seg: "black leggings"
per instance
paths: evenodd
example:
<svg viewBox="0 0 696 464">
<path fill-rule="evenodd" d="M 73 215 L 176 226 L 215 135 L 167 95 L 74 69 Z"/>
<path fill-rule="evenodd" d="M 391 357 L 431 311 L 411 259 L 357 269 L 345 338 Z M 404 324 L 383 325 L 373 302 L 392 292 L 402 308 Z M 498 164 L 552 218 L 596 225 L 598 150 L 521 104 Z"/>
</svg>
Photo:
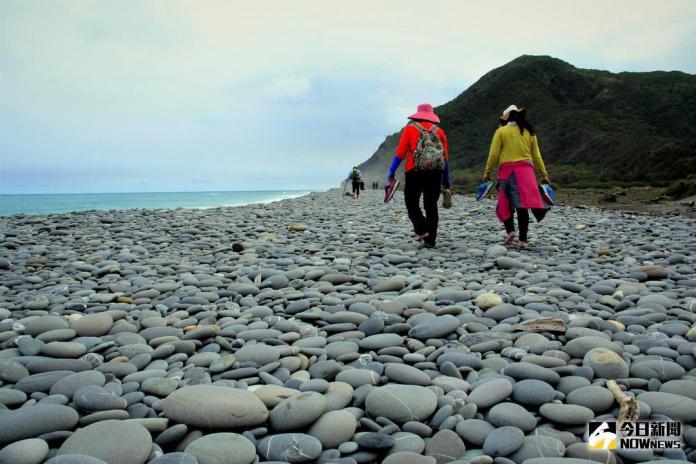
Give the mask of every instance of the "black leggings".
<svg viewBox="0 0 696 464">
<path fill-rule="evenodd" d="M 360 182 L 358 181 L 353 181 L 352 184 L 352 193 L 357 196 L 359 196 L 360 192 Z"/>
<path fill-rule="evenodd" d="M 529 213 L 527 209 L 519 208 L 516 209 L 519 229 L 519 240 L 526 242 L 528 237 Z M 507 233 L 513 232 L 515 231 L 514 220 L 514 212 L 504 223 L 505 229 Z"/>
<path fill-rule="evenodd" d="M 436 240 L 439 217 L 437 204 L 440 194 L 443 170 L 423 171 L 416 171 L 415 169 L 406 173 L 405 178 L 404 197 L 409 218 L 413 224 L 414 232 L 418 235 L 422 235 L 428 232 L 428 236 L 423 242 L 434 245 Z M 421 194 L 423 197 L 423 203 L 425 211 L 425 217 L 420 207 L 420 202 Z"/>
</svg>

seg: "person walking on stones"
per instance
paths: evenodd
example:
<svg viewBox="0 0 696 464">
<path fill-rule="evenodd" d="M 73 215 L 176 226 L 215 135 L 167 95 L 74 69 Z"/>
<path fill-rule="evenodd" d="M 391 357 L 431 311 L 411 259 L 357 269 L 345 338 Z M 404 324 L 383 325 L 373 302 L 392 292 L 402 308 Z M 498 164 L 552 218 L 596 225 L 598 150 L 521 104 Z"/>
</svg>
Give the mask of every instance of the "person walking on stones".
<svg viewBox="0 0 696 464">
<path fill-rule="evenodd" d="M 350 180 L 352 183 L 352 199 L 358 199 L 360 194 L 362 179 L 362 175 L 356 166 L 354 166 L 348 176 L 347 181 Z"/>
<path fill-rule="evenodd" d="M 535 165 L 541 176 L 543 183 L 551 184 L 540 152 L 536 132 L 527 119 L 525 109 L 511 104 L 500 117 L 500 125 L 493 137 L 483 178 L 484 182 L 489 180 L 494 169 L 498 167 L 497 181 L 498 199 L 496 210 L 497 217 L 504 225 L 507 235 L 504 245 L 511 245 L 515 238 L 514 214 L 516 211 L 519 230 L 519 249 L 527 249 L 529 218 L 530 208 L 537 221 L 542 221 L 550 206 L 544 202 L 540 193 L 534 169 Z"/>
<path fill-rule="evenodd" d="M 407 118 L 411 120 L 403 129 L 397 150 L 388 174 L 388 181 L 394 179 L 398 167 L 405 158 L 405 178 L 404 197 L 409 218 L 412 222 L 416 241 L 422 241 L 426 248 L 433 248 L 436 244 L 438 224 L 438 201 L 442 185 L 449 194 L 451 185 L 449 176 L 448 145 L 444 130 L 439 127 L 440 120 L 429 103 L 424 103 L 417 106 L 417 112 Z M 424 215 L 420 205 L 421 195 L 423 199 Z"/>
</svg>

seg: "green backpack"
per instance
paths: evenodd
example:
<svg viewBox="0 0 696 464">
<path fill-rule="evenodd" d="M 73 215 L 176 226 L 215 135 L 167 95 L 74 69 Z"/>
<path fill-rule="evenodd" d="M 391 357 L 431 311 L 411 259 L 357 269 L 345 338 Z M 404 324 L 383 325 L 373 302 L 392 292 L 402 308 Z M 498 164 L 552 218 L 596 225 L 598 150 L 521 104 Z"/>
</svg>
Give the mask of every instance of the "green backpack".
<svg viewBox="0 0 696 464">
<path fill-rule="evenodd" d="M 413 156 L 416 169 L 423 171 L 435 170 L 438 169 L 442 170 L 445 166 L 445 160 L 443 144 L 437 133 L 439 128 L 434 124 L 428 131 L 417 122 L 410 123 L 421 133 L 415 150 Z"/>
</svg>

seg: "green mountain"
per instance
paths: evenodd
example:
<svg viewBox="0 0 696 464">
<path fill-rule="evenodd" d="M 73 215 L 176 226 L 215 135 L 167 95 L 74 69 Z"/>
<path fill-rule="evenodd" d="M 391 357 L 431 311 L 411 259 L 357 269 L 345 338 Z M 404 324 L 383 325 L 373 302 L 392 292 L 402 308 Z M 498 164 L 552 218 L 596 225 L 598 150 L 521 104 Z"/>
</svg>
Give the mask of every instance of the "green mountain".
<svg viewBox="0 0 696 464">
<path fill-rule="evenodd" d="M 448 137 L 453 184 L 470 189 L 482 175 L 492 136 L 498 125 L 498 118 L 503 109 L 511 104 L 527 107 L 528 115 L 538 134 L 541 151 L 552 181 L 562 186 L 590 186 L 601 183 L 635 185 L 653 184 L 662 185 L 696 173 L 696 76 L 680 72 L 611 73 L 606 71 L 580 69 L 553 57 L 525 55 L 489 72 L 456 98 L 436 109 Z M 388 136 L 373 155 L 359 166 L 367 180 L 383 182 L 398 143 L 400 132 Z"/>
</svg>

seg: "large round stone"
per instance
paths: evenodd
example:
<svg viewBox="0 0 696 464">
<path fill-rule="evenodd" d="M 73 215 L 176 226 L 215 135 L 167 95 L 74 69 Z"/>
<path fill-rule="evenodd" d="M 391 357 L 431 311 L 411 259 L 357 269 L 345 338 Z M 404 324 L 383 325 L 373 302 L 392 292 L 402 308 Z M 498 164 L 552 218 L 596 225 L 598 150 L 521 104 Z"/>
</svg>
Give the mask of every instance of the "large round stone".
<svg viewBox="0 0 696 464">
<path fill-rule="evenodd" d="M 326 400 L 321 394 L 314 392 L 305 392 L 291 397 L 279 403 L 270 413 L 270 423 L 273 430 L 283 432 L 301 429 L 310 425 L 324 413 L 327 407 Z"/>
<path fill-rule="evenodd" d="M 582 359 L 591 350 L 597 348 L 605 348 L 618 354 L 622 354 L 622 350 L 617 344 L 610 341 L 603 337 L 593 336 L 582 336 L 569 341 L 564 347 L 564 351 L 575 358 Z"/>
<path fill-rule="evenodd" d="M 526 432 L 533 430 L 537 423 L 535 417 L 523 407 L 517 404 L 516 403 L 501 403 L 491 408 L 487 418 L 490 423 L 499 427 L 506 426 L 511 426 L 516 427 Z"/>
<path fill-rule="evenodd" d="M 565 445 L 559 440 L 552 437 L 541 435 L 533 435 L 524 437 L 521 447 L 508 458 L 517 463 L 521 463 L 525 462 L 529 459 L 538 458 L 552 458 L 557 460 L 549 462 L 562 462 L 561 458 L 565 453 Z"/>
<path fill-rule="evenodd" d="M 102 336 L 109 332 L 113 324 L 113 319 L 109 313 L 98 313 L 96 314 L 92 314 L 79 318 L 75 319 L 70 322 L 71 328 L 76 332 L 78 336 Z"/>
<path fill-rule="evenodd" d="M 427 388 L 419 386 L 391 384 L 375 388 L 366 396 L 366 409 L 369 414 L 374 417 L 382 416 L 398 423 L 403 423 L 414 420 L 421 421 L 431 416 L 437 406 L 437 396 Z"/>
<path fill-rule="evenodd" d="M 484 442 L 483 447 L 484 452 L 491 457 L 506 456 L 516 451 L 522 444 L 525 435 L 519 428 L 510 426 L 505 426 L 494 430 L 489 433 Z"/>
<path fill-rule="evenodd" d="M 261 440 L 257 446 L 258 453 L 269 461 L 283 461 L 293 464 L 313 461 L 321 454 L 322 446 L 318 439 L 310 435 L 298 433 L 289 433 L 285 434 L 270 435 Z"/>
<path fill-rule="evenodd" d="M 248 391 L 226 387 L 209 385 L 196 385 L 182 388 L 172 393 L 163 400 L 163 411 L 165 416 L 177 422 L 194 426 L 213 429 L 220 428 L 237 428 L 258 425 L 266 421 L 268 417 L 268 411 L 265 405 L 254 395 Z"/>
<path fill-rule="evenodd" d="M 447 315 L 432 317 L 424 319 L 409 331 L 408 335 L 411 337 L 426 340 L 432 338 L 439 338 L 444 337 L 455 331 L 460 326 L 461 322 L 460 320 L 450 314 Z"/>
<path fill-rule="evenodd" d="M 72 399 L 75 392 L 82 387 L 92 385 L 100 387 L 104 385 L 106 381 L 103 373 L 89 370 L 91 371 L 83 371 L 68 376 L 60 380 L 53 385 L 50 390 L 50 395 L 60 394 L 64 395 L 70 399 Z"/>
<path fill-rule="evenodd" d="M 592 386 L 581 387 L 569 392 L 566 398 L 566 403 L 579 405 L 588 408 L 597 413 L 605 411 L 612 407 L 615 403 L 615 399 L 612 393 L 606 388 L 592 385 Z"/>
<path fill-rule="evenodd" d="M 549 403 L 541 406 L 539 411 L 542 416 L 558 424 L 567 425 L 582 425 L 587 423 L 594 418 L 594 412 L 590 409 L 583 406 L 572 404 L 567 404 Z"/>
<path fill-rule="evenodd" d="M 696 421 L 696 400 L 675 394 L 662 392 L 645 392 L 638 395 L 637 398 L 639 401 L 643 401 L 649 405 L 653 413 L 664 415 L 674 420 L 678 420 L 687 423 Z M 0 415 L 0 420 L 2 420 L 2 415 Z"/>
<path fill-rule="evenodd" d="M 480 409 L 484 409 L 499 403 L 507 398 L 513 392 L 513 386 L 508 379 L 498 378 L 482 383 L 469 394 L 469 402 L 473 403 Z"/>
<path fill-rule="evenodd" d="M 351 440 L 357 428 L 357 424 L 355 416 L 347 411 L 337 410 L 339 411 L 330 411 L 321 416 L 309 429 L 308 434 L 318 438 L 324 449 L 332 449 L 336 448 L 343 443 Z"/>
<path fill-rule="evenodd" d="M 460 437 L 456 433 L 451 430 L 440 430 L 426 442 L 426 447 L 425 451 L 427 456 L 433 456 L 436 460 L 437 464 L 443 464 L 451 462 L 463 457 L 466 450 L 465 445 Z"/>
<path fill-rule="evenodd" d="M 42 463 L 48 454 L 49 450 L 48 444 L 43 440 L 34 438 L 19 441 L 11 444 L 0 450 L 0 463 L 25 464 L 38 464 Z"/>
<path fill-rule="evenodd" d="M 427 374 L 420 370 L 407 364 L 393 363 L 388 363 L 385 368 L 385 374 L 391 381 L 408 385 L 414 385 L 427 386 L 432 383 L 431 379 Z"/>
<path fill-rule="evenodd" d="M 78 422 L 79 417 L 77 412 L 73 408 L 61 405 L 38 404 L 40 405 L 29 406 L 6 412 L 0 414 L 0 443 L 9 443 L 28 438 L 33 438 L 45 433 L 66 430 L 72 430 Z"/>
<path fill-rule="evenodd" d="M 198 464 L 251 464 L 256 459 L 256 450 L 254 444 L 242 435 L 231 433 L 213 433 L 215 434 L 206 435 L 193 441 L 185 448 L 185 452 L 197 457 Z"/>
<path fill-rule="evenodd" d="M 586 353 L 583 359 L 583 365 L 592 369 L 595 378 L 612 379 L 620 379 L 627 378 L 629 374 L 629 369 L 623 358 L 613 351 L 606 348 L 599 347 L 592 349 Z"/>
<path fill-rule="evenodd" d="M 142 464 L 146 462 L 152 450 L 152 439 L 147 429 L 140 425 L 135 423 L 116 420 L 107 420 L 94 423 L 76 431 L 65 441 L 58 451 L 58 455 L 67 454 L 82 454 L 98 458 L 110 464 Z"/>
</svg>

